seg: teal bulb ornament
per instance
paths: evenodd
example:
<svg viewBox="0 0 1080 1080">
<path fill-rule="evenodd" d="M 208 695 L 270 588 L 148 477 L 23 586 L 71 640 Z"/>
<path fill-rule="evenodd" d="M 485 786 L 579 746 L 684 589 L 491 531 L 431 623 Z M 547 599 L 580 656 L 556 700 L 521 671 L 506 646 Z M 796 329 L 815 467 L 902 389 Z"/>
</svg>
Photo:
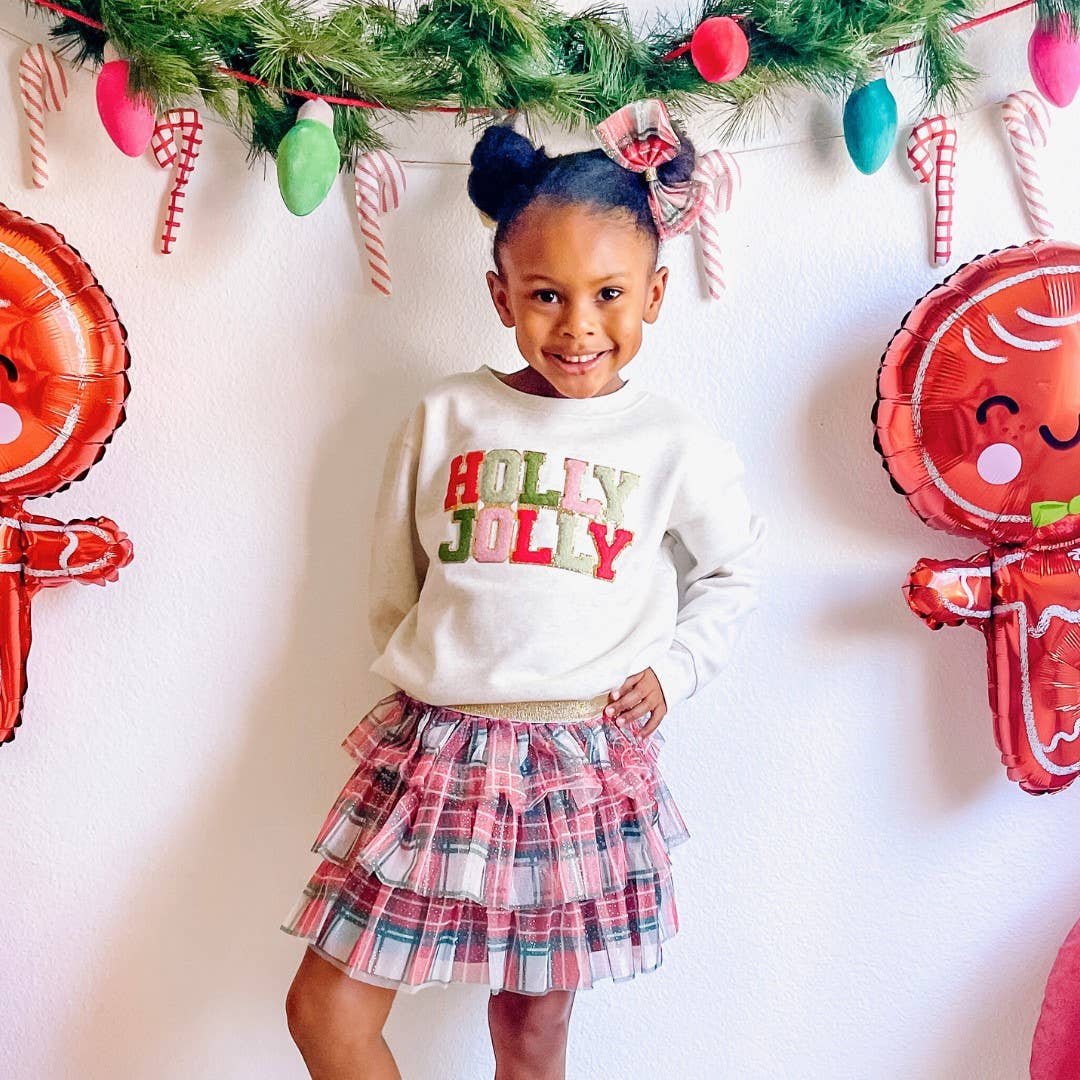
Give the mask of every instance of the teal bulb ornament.
<svg viewBox="0 0 1080 1080">
<path fill-rule="evenodd" d="M 309 101 L 299 111 L 297 121 L 279 144 L 277 155 L 277 173 L 280 193 L 288 211 L 297 216 L 305 216 L 317 208 L 322 202 L 335 182 L 340 166 L 339 148 L 333 132 L 333 111 L 327 103 L 322 101 Z"/>
<path fill-rule="evenodd" d="M 843 117 L 844 138 L 850 156 L 856 167 L 864 174 L 871 174 L 879 170 L 889 156 L 895 141 L 898 121 L 897 104 L 883 76 L 856 88 L 846 102 Z"/>
</svg>

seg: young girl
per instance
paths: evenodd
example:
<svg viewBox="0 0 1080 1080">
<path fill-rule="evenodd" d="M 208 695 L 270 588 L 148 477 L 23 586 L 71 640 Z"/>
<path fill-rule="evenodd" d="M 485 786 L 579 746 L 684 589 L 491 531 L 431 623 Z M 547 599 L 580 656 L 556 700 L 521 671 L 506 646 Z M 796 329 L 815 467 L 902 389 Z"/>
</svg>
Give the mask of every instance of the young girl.
<svg viewBox="0 0 1080 1080">
<path fill-rule="evenodd" d="M 371 668 L 398 688 L 366 714 L 342 743 L 358 762 L 313 844 L 323 860 L 282 928 L 310 942 L 286 1000 L 290 1030 L 314 1080 L 389 1080 L 400 1076 L 381 1032 L 397 990 L 454 982 L 486 984 L 497 1080 L 562 1080 L 573 993 L 602 979 L 624 980 L 655 969 L 678 926 L 668 851 L 688 834 L 657 768 L 664 714 L 710 681 L 724 662 L 737 619 L 753 606 L 752 554 L 761 531 L 740 486 L 741 466 L 733 448 L 689 410 L 618 376 L 640 349 L 643 325 L 658 318 L 669 272 L 656 266 L 659 240 L 688 228 L 700 210 L 702 188 L 691 180 L 695 151 L 672 127 L 661 102 L 628 105 L 597 128 L 604 150 L 551 157 L 506 126 L 487 129 L 473 152 L 469 196 L 496 228 L 489 291 L 527 366 L 504 376 L 485 363 L 434 384 L 395 433 L 376 506 L 370 582 L 371 630 L 380 653 Z M 447 1064 L 439 1080 L 471 1080 Z"/>
</svg>

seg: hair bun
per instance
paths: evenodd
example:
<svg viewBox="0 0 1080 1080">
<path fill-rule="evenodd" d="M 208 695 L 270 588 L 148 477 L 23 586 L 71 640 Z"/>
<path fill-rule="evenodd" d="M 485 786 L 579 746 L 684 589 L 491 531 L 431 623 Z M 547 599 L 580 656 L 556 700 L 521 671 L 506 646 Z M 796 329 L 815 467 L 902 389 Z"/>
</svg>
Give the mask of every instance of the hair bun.
<svg viewBox="0 0 1080 1080">
<path fill-rule="evenodd" d="M 471 167 L 467 187 L 469 197 L 481 212 L 497 221 L 501 210 L 513 198 L 520 195 L 523 189 L 531 189 L 535 184 L 541 168 L 549 159 L 543 149 L 534 147 L 531 142 L 508 125 L 496 124 L 486 128 L 473 150 L 470 160 Z"/>
</svg>

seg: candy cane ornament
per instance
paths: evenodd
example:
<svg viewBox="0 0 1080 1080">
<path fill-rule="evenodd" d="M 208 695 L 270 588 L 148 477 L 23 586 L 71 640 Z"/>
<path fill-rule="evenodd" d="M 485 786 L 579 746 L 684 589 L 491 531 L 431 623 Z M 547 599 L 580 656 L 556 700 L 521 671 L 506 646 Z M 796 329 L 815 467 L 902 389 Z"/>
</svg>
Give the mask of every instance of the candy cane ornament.
<svg viewBox="0 0 1080 1080">
<path fill-rule="evenodd" d="M 360 155 L 356 162 L 355 176 L 356 207 L 361 231 L 365 239 L 365 247 L 371 272 L 370 283 L 384 295 L 390 295 L 392 287 L 391 274 L 382 239 L 380 215 L 398 208 L 406 186 L 405 174 L 401 164 L 394 156 L 382 149 Z"/>
<path fill-rule="evenodd" d="M 908 159 L 921 184 L 935 180 L 934 265 L 943 265 L 951 259 L 955 185 L 954 178 L 957 144 L 957 131 L 942 114 L 922 118 L 912 131 L 907 146 Z"/>
<path fill-rule="evenodd" d="M 1047 146 L 1050 120 L 1049 111 L 1045 102 L 1033 92 L 1025 90 L 1010 94 L 1002 103 L 1002 117 L 1013 152 L 1028 213 L 1037 232 L 1044 236 L 1050 236 L 1054 230 L 1047 207 L 1033 149 Z"/>
<path fill-rule="evenodd" d="M 720 215 L 729 212 L 734 197 L 741 187 L 741 171 L 734 156 L 724 151 L 713 150 L 705 153 L 699 158 L 693 177 L 706 185 L 707 193 L 704 205 L 698 221 L 698 234 L 705 275 L 709 294 L 714 299 L 721 299 L 725 284 L 718 225 Z"/>
<path fill-rule="evenodd" d="M 155 159 L 161 168 L 167 168 L 177 163 L 175 181 L 170 194 L 161 240 L 161 250 L 165 255 L 171 252 L 177 240 L 186 188 L 194 168 L 202 142 L 203 125 L 197 110 L 192 108 L 171 109 L 156 123 L 151 143 Z"/>
<path fill-rule="evenodd" d="M 48 180 L 46 149 L 44 130 L 44 116 L 47 111 L 59 112 L 68 93 L 66 74 L 56 53 L 48 50 L 39 44 L 30 46 L 21 57 L 19 65 L 19 80 L 21 101 L 28 128 L 33 186 L 44 189 Z"/>
</svg>

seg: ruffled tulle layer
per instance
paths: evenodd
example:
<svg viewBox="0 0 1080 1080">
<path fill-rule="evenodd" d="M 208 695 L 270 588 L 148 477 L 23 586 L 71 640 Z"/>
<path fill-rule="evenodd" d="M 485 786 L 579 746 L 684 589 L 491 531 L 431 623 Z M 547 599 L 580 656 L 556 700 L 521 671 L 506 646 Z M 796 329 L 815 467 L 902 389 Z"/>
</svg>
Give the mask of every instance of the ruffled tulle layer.
<svg viewBox="0 0 1080 1080">
<path fill-rule="evenodd" d="M 670 849 L 688 837 L 686 826 L 656 767 L 663 737 L 632 738 L 604 716 L 542 724 L 479 716 L 430 705 L 399 691 L 377 702 L 342 743 L 358 763 L 321 827 L 311 850 L 324 858 L 281 929 L 307 939 L 321 954 L 356 977 L 414 987 L 443 982 L 476 982 L 532 994 L 590 986 L 598 978 L 623 979 L 659 966 L 662 942 L 677 931 L 677 917 L 670 875 Z"/>
<path fill-rule="evenodd" d="M 564 724 L 535 724 L 479 717 L 429 705 L 394 694 L 376 705 L 342 743 L 360 764 L 339 795 L 311 849 L 339 865 L 375 872 L 383 882 L 425 895 L 469 899 L 489 907 L 509 908 L 555 906 L 623 889 L 634 877 L 652 878 L 669 870 L 669 849 L 687 838 L 686 826 L 655 766 L 662 740 L 657 732 L 642 743 L 602 718 Z"/>
<path fill-rule="evenodd" d="M 622 981 L 656 969 L 662 963 L 662 944 L 677 932 L 679 920 L 669 877 L 633 880 L 624 890 L 591 900 L 538 910 L 489 909 L 467 900 L 424 896 L 384 884 L 375 875 L 352 872 L 324 860 L 281 929 L 307 940 L 321 955 L 355 978 L 410 991 L 437 984 L 468 983 L 528 994 L 591 988 L 600 979 Z"/>
</svg>

